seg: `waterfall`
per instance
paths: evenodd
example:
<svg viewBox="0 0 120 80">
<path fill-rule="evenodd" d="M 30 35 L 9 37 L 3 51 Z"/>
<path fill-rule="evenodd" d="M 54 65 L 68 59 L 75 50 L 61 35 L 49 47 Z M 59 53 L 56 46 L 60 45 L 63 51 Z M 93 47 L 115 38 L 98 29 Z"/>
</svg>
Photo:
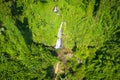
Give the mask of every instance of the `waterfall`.
<svg viewBox="0 0 120 80">
<path fill-rule="evenodd" d="M 62 27 L 64 23 L 65 22 L 61 22 L 60 27 L 58 32 L 58 36 L 56 37 L 58 37 L 55 48 L 58 49 L 59 48 L 63 48 L 63 44 L 62 37 Z"/>
</svg>

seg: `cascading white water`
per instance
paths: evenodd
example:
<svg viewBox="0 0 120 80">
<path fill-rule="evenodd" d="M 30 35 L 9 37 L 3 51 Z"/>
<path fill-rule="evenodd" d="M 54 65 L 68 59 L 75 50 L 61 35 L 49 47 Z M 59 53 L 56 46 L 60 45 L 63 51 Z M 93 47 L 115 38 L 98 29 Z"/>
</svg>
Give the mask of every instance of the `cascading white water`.
<svg viewBox="0 0 120 80">
<path fill-rule="evenodd" d="M 55 48 L 57 49 L 62 48 L 63 48 L 63 44 L 62 37 L 62 27 L 64 23 L 65 22 L 61 22 L 60 27 L 58 33 L 58 37 Z"/>
</svg>

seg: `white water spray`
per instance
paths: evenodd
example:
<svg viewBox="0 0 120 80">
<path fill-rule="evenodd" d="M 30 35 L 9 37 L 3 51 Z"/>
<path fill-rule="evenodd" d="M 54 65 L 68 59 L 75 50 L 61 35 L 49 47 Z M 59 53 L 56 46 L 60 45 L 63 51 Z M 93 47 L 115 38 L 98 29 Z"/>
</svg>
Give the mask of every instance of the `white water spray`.
<svg viewBox="0 0 120 80">
<path fill-rule="evenodd" d="M 64 23 L 65 22 L 61 22 L 60 27 L 58 33 L 58 37 L 55 48 L 57 49 L 62 48 L 63 48 L 63 44 L 62 37 L 62 27 Z"/>
</svg>

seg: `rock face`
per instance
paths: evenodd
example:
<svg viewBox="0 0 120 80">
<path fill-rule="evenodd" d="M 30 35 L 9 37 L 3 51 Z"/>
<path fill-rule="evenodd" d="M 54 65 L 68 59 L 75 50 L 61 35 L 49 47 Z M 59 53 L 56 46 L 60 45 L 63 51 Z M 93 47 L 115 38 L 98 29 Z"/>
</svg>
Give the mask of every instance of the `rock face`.
<svg viewBox="0 0 120 80">
<path fill-rule="evenodd" d="M 70 58 L 74 55 L 73 54 L 72 50 L 64 48 L 65 49 L 61 49 L 60 53 L 58 55 L 59 60 L 63 62 L 65 64 L 67 64 L 67 58 Z"/>
<path fill-rule="evenodd" d="M 72 50 L 64 48 L 63 50 L 62 48 L 58 54 L 58 58 L 59 60 L 54 66 L 55 80 L 59 80 L 57 78 L 57 76 L 61 74 L 65 74 L 65 71 L 69 69 L 68 68 L 67 64 L 68 58 L 72 58 L 73 54 Z"/>
<path fill-rule="evenodd" d="M 61 22 L 60 27 L 58 33 L 58 34 L 57 38 L 58 37 L 56 44 L 55 49 L 63 48 L 63 44 L 62 37 L 62 27 L 64 23 L 65 22 Z"/>
</svg>

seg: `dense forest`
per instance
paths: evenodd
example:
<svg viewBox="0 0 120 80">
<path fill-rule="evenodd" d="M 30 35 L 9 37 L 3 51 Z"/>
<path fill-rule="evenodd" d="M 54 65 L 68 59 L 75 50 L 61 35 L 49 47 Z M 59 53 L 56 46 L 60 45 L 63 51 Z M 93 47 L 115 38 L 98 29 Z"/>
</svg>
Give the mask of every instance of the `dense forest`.
<svg viewBox="0 0 120 80">
<path fill-rule="evenodd" d="M 120 80 L 120 0 L 0 0 L 0 80 Z M 59 28 L 62 21 L 64 22 L 62 29 L 62 35 L 63 47 L 58 49 L 55 48 Z"/>
</svg>

